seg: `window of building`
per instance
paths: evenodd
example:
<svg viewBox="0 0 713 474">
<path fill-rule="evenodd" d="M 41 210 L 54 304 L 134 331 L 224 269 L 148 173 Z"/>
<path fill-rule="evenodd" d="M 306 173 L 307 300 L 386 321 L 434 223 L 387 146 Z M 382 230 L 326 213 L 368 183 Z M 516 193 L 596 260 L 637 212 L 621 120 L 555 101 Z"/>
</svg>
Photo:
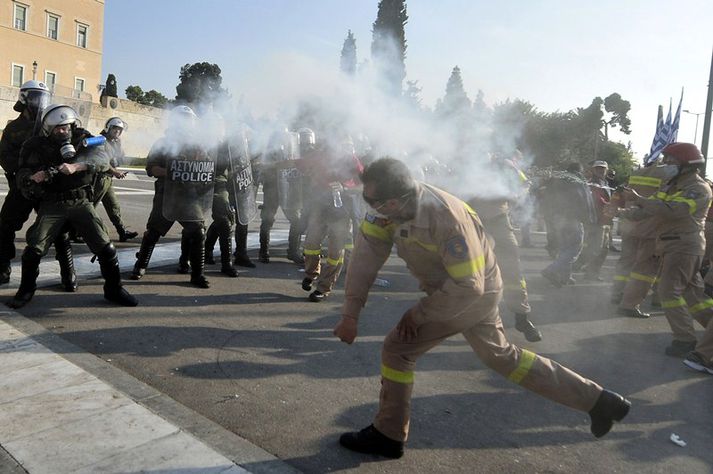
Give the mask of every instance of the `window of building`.
<svg viewBox="0 0 713 474">
<path fill-rule="evenodd" d="M 19 30 L 26 31 L 27 27 L 27 22 L 28 6 L 16 3 L 14 5 L 14 28 Z"/>
<path fill-rule="evenodd" d="M 54 90 L 56 82 L 57 75 L 55 72 L 47 71 L 45 73 L 45 83 L 52 93 Z"/>
<path fill-rule="evenodd" d="M 80 99 L 85 86 L 85 78 L 75 77 L 75 84 L 73 93 L 73 97 L 79 99 Z"/>
<path fill-rule="evenodd" d="M 59 17 L 52 14 L 48 14 L 47 19 L 47 37 L 54 40 L 58 40 Z"/>
<path fill-rule="evenodd" d="M 84 48 L 88 47 L 87 46 L 88 26 L 81 24 L 77 24 L 77 46 Z"/>
<path fill-rule="evenodd" d="M 15 64 L 12 64 L 12 87 L 19 87 L 23 84 L 24 80 L 24 66 Z"/>
</svg>

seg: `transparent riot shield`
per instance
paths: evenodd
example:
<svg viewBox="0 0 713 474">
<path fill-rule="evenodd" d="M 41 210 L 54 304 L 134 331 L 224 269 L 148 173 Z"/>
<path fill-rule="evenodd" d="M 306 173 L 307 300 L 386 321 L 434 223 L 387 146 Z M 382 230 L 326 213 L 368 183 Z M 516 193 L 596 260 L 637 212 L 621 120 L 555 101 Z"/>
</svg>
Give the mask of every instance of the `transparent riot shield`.
<svg viewBox="0 0 713 474">
<path fill-rule="evenodd" d="M 247 138 L 242 134 L 228 140 L 227 147 L 231 185 L 229 187 L 233 194 L 234 203 L 237 211 L 238 222 L 243 225 L 246 225 L 256 217 L 258 209 L 256 201 L 256 186 L 253 177 Z"/>
<path fill-rule="evenodd" d="M 295 166 L 283 165 L 284 167 L 278 169 L 278 185 L 279 205 L 284 210 L 300 210 L 303 206 L 303 175 Z M 299 140 L 299 135 L 293 132 L 288 134 L 285 149 L 285 155 L 287 162 L 300 159 Z"/>
<path fill-rule="evenodd" d="M 185 147 L 166 161 L 166 173 L 162 214 L 167 219 L 173 221 L 204 221 L 210 216 L 212 205 L 216 166 L 215 160 L 203 149 L 196 147 Z"/>
</svg>

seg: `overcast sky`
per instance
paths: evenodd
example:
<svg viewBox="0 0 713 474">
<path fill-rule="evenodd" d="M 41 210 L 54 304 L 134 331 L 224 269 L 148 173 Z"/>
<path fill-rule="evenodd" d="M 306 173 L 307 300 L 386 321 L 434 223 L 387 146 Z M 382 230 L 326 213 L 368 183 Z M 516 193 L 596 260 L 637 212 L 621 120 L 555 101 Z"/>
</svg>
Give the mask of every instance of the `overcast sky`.
<svg viewBox="0 0 713 474">
<path fill-rule="evenodd" d="M 632 135 L 614 135 L 623 142 L 631 141 L 638 158 L 648 151 L 654 132 L 657 107 L 673 98 L 675 110 L 682 86 L 685 90 L 683 108 L 695 112 L 704 112 L 713 41 L 713 0 L 601 0 L 594 2 L 555 0 L 524 0 L 501 2 L 474 0 L 408 0 L 406 79 L 420 81 L 424 103 L 431 106 L 443 95 L 452 67 L 460 66 L 466 90 L 472 99 L 481 88 L 489 105 L 511 98 L 523 98 L 543 111 L 565 111 L 589 105 L 595 96 L 605 97 L 615 91 L 631 102 Z M 180 66 L 204 60 L 221 66 L 224 83 L 234 97 L 262 96 L 266 82 L 273 87 L 292 78 L 264 78 L 265 64 L 287 54 L 306 56 L 314 60 L 315 67 L 338 68 L 341 46 L 349 28 L 355 33 L 359 62 L 369 57 L 372 25 L 376 16 L 378 0 L 106 0 L 104 42 L 103 75 L 115 73 L 121 93 L 130 84 L 157 90 L 174 99 Z M 679 141 L 693 141 L 696 116 L 682 113 Z M 700 146 L 704 116 L 700 117 L 696 142 Z"/>
</svg>

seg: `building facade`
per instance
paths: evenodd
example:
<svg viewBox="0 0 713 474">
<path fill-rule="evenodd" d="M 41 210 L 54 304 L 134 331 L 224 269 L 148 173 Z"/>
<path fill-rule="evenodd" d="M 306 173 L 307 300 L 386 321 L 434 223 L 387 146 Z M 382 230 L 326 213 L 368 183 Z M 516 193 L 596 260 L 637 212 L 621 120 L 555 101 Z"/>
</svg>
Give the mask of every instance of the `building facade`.
<svg viewBox="0 0 713 474">
<path fill-rule="evenodd" d="M 53 90 L 55 96 L 98 102 L 100 94 L 104 19 L 104 0 L 0 0 L 0 86 L 18 87 L 23 83 L 32 79 L 43 81 Z"/>
</svg>

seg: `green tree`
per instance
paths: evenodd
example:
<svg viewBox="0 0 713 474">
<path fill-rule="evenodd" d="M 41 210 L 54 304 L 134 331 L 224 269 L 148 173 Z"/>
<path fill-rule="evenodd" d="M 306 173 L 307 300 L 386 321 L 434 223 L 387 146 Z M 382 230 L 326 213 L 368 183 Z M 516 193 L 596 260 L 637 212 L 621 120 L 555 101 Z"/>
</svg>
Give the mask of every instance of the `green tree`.
<svg viewBox="0 0 713 474">
<path fill-rule="evenodd" d="M 221 71 L 220 67 L 216 64 L 212 64 L 205 62 L 199 63 L 187 64 L 182 67 L 179 74 L 180 83 L 176 87 L 176 101 L 181 103 L 192 104 L 204 103 L 210 104 L 227 96 L 227 91 L 221 87 L 222 82 Z"/>
<path fill-rule="evenodd" d="M 357 51 L 355 38 L 351 30 L 348 30 L 348 34 L 344 41 L 342 51 L 341 49 L 340 67 L 341 71 L 350 76 L 354 76 L 356 72 L 357 62 Z"/>
<path fill-rule="evenodd" d="M 371 51 L 372 62 L 383 83 L 382 86 L 387 93 L 395 97 L 402 95 L 402 82 L 406 76 L 405 63 L 406 48 L 405 29 L 408 19 L 405 0 L 380 0 L 378 6 L 377 17 L 373 25 Z"/>
<path fill-rule="evenodd" d="M 168 99 L 159 92 L 155 90 L 144 92 L 140 86 L 131 85 L 126 88 L 125 92 L 127 99 L 135 102 L 139 104 L 160 108 L 164 108 L 168 102 Z"/>
<path fill-rule="evenodd" d="M 127 99 L 138 103 L 142 103 L 144 92 L 140 86 L 129 85 L 125 90 L 125 94 Z"/>
<path fill-rule="evenodd" d="M 452 71 L 446 86 L 446 92 L 443 98 L 439 103 L 436 109 L 437 115 L 447 117 L 457 115 L 463 115 L 468 113 L 471 108 L 471 102 L 464 88 L 460 68 L 456 65 Z"/>
</svg>

